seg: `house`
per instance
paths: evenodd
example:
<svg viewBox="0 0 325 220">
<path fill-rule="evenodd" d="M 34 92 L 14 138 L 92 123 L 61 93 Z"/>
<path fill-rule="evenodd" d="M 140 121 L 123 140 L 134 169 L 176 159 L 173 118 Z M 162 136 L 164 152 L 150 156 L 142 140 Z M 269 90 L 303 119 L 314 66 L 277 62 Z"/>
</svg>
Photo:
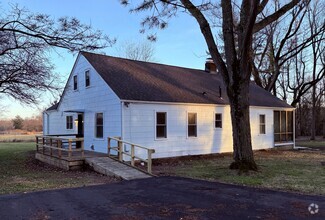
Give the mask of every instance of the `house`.
<svg viewBox="0 0 325 220">
<path fill-rule="evenodd" d="M 154 158 L 206 154 L 225 152 L 231 152 L 233 147 L 230 108 L 224 84 L 213 63 L 207 61 L 205 70 L 199 70 L 119 58 L 85 52 L 80 52 L 71 72 L 60 101 L 44 112 L 44 135 L 77 134 L 84 137 L 84 144 L 86 151 L 91 149 L 101 152 L 107 152 L 107 136 L 118 136 L 127 141 L 155 149 Z M 294 145 L 294 108 L 253 83 L 250 86 L 250 114 L 252 141 L 253 149 L 265 149 L 283 145 Z"/>
</svg>

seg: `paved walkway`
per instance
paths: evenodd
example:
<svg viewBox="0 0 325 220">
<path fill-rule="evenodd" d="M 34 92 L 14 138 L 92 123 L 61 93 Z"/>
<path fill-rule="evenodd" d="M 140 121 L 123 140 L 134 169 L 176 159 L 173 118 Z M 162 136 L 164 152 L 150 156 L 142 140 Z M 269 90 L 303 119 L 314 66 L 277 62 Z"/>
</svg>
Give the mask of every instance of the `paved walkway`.
<svg viewBox="0 0 325 220">
<path fill-rule="evenodd" d="M 125 180 L 140 179 L 144 178 L 148 178 L 153 177 L 134 168 L 119 162 L 115 160 L 108 157 L 96 157 L 92 158 L 87 158 L 86 157 L 85 162 L 91 166 L 95 171 L 105 175 L 119 177 Z"/>
<path fill-rule="evenodd" d="M 47 191 L 23 194 L 9 195 L 0 196 L 0 220 L 31 219 L 106 219 L 119 220 L 130 219 L 134 220 L 151 219 L 199 220 L 210 219 L 325 219 L 325 196 L 310 196 L 239 186 L 175 177 L 154 177 L 98 186 L 70 189 Z M 313 215 L 308 210 L 308 206 L 313 203 L 318 205 L 318 213 Z"/>
</svg>

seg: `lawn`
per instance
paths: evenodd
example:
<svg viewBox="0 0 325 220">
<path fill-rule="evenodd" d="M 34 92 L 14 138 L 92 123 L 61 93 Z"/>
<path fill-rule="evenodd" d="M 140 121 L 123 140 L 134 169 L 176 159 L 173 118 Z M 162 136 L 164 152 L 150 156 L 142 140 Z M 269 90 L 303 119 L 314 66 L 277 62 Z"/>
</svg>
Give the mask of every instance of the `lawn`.
<svg viewBox="0 0 325 220">
<path fill-rule="evenodd" d="M 42 163 L 34 159 L 34 155 L 35 143 L 0 143 L 0 194 L 35 191 L 47 189 L 52 189 L 74 187 L 79 187 L 87 185 L 91 185 L 109 183 L 118 181 L 117 179 L 110 177 L 104 176 L 88 170 L 78 171 L 65 171 Z"/>
<path fill-rule="evenodd" d="M 296 142 L 296 146 L 307 147 L 314 148 L 318 149 L 325 150 L 325 140 L 313 140 L 315 141 L 307 140 L 297 140 Z"/>
<path fill-rule="evenodd" d="M 249 186 L 267 188 L 286 191 L 291 191 L 309 194 L 320 194 L 325 195 L 325 166 L 321 163 L 325 163 L 325 152 L 307 152 L 295 151 L 268 150 L 264 151 L 256 151 L 254 155 L 260 171 L 238 174 L 238 171 L 228 169 L 228 167 L 232 160 L 232 154 L 222 154 L 206 156 L 194 156 L 185 158 L 165 159 L 155 160 L 153 169 L 156 175 L 172 175 L 216 181 L 227 183 L 244 185 Z"/>
</svg>

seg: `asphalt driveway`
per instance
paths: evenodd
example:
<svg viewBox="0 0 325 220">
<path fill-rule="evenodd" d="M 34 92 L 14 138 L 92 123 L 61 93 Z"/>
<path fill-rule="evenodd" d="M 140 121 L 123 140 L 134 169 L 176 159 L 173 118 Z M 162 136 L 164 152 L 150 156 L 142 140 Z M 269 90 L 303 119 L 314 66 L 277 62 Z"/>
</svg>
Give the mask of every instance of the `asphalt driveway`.
<svg viewBox="0 0 325 220">
<path fill-rule="evenodd" d="M 207 219 L 319 219 L 325 219 L 325 196 L 310 196 L 245 187 L 176 177 L 158 177 L 148 179 L 136 180 L 97 186 L 20 194 L 0 196 L 0 220 L 13 219 L 114 219 L 180 219 L 184 220 Z M 317 214 L 311 214 L 308 210 L 308 206 L 313 203 L 318 205 L 318 214 L 315 206 L 310 210 Z"/>
</svg>

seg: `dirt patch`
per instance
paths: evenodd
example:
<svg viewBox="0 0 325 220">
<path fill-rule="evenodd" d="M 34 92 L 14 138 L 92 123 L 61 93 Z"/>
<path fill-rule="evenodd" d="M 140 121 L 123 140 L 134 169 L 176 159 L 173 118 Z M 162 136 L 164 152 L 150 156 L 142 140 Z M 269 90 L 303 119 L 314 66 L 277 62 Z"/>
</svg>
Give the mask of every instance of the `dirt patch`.
<svg viewBox="0 0 325 220">
<path fill-rule="evenodd" d="M 152 163 L 153 165 L 157 166 L 161 165 L 165 165 L 167 164 L 173 166 L 174 164 L 174 166 L 192 161 L 198 160 L 213 159 L 223 158 L 228 157 L 232 155 L 232 153 L 221 153 L 217 154 L 199 155 L 186 156 L 178 157 L 155 159 L 154 159 Z"/>
</svg>

